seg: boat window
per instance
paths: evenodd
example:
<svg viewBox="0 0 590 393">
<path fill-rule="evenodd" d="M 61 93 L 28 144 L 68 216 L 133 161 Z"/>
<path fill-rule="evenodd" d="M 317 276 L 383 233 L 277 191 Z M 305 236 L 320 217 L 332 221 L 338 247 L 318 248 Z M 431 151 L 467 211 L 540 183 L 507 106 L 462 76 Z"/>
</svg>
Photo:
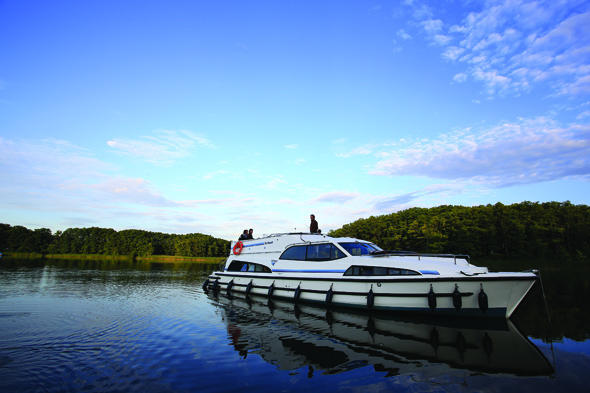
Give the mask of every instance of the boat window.
<svg viewBox="0 0 590 393">
<path fill-rule="evenodd" d="M 227 269 L 229 271 L 241 271 L 242 267 L 247 264 L 245 262 L 241 261 L 233 260 L 235 261 L 232 261 Z"/>
<path fill-rule="evenodd" d="M 329 243 L 327 244 L 319 244 L 311 245 L 307 246 L 307 251 L 306 260 L 311 261 L 325 261 L 343 258 L 345 257 L 345 254 L 334 245 Z"/>
<path fill-rule="evenodd" d="M 385 267 L 374 267 L 373 272 L 374 275 L 388 275 L 388 269 Z"/>
<path fill-rule="evenodd" d="M 232 261 L 226 271 L 241 272 L 252 272 L 267 273 L 271 273 L 271 269 L 269 267 L 259 264 L 248 262 L 241 261 L 237 260 Z"/>
<path fill-rule="evenodd" d="M 346 276 L 388 276 L 411 275 L 420 275 L 420 273 L 412 270 L 406 269 L 392 268 L 376 266 L 350 266 L 344 274 Z"/>
<path fill-rule="evenodd" d="M 369 255 L 375 251 L 381 251 L 381 249 L 373 244 L 353 242 L 343 242 L 339 243 L 350 255 L 354 256 Z"/>
<path fill-rule="evenodd" d="M 334 245 L 330 245 L 332 246 L 332 259 L 336 259 L 345 258 L 346 256 L 342 251 L 335 246 Z"/>
<path fill-rule="evenodd" d="M 306 246 L 295 246 L 289 248 L 283 252 L 279 259 L 298 260 L 305 260 L 306 254 Z"/>
<path fill-rule="evenodd" d="M 279 259 L 316 261 L 326 261 L 338 259 L 347 257 L 344 253 L 334 245 L 330 243 L 326 243 L 322 244 L 316 244 L 305 246 L 297 246 L 291 247 L 284 251 Z"/>
<path fill-rule="evenodd" d="M 377 251 L 383 251 L 383 249 L 382 249 L 378 246 L 376 244 L 370 243 L 369 246 L 373 248 Z"/>
</svg>

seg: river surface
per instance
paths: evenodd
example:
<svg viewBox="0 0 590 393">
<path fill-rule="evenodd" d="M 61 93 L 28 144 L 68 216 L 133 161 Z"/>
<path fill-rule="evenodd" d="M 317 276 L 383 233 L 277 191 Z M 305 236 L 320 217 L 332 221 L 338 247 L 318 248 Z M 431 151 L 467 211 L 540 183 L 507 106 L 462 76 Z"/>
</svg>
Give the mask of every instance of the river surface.
<svg viewBox="0 0 590 393">
<path fill-rule="evenodd" d="M 589 392 L 587 378 L 590 373 L 590 295 L 589 275 L 566 269 L 545 273 L 543 278 L 550 317 L 549 323 L 541 291 L 537 288 L 520 308 L 511 321 L 496 320 L 486 321 L 435 319 L 386 315 L 371 315 L 282 302 L 269 303 L 263 298 L 245 299 L 204 293 L 200 285 L 215 266 L 182 264 L 91 262 L 24 262 L 1 260 L 0 265 L 0 392 L 226 392 L 231 391 L 282 392 L 331 391 L 354 392 L 408 391 L 415 392 Z"/>
</svg>

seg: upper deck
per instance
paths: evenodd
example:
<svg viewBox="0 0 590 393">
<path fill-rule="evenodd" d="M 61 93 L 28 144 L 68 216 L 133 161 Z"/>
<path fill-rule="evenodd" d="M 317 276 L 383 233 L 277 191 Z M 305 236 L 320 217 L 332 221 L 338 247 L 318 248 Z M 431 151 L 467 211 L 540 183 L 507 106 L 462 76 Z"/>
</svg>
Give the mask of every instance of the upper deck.
<svg viewBox="0 0 590 393">
<path fill-rule="evenodd" d="M 277 234 L 272 234 L 261 238 L 246 240 L 242 240 L 243 248 L 240 255 L 249 254 L 270 254 L 281 253 L 287 248 L 292 245 L 297 245 L 321 243 L 357 242 L 364 243 L 370 243 L 370 242 L 353 238 L 344 237 L 340 238 L 336 238 L 321 234 L 303 233 L 281 233 Z M 237 241 L 231 241 L 230 256 L 234 255 L 233 249 Z"/>
<path fill-rule="evenodd" d="M 471 265 L 467 255 L 417 253 L 400 251 L 383 251 L 371 242 L 349 237 L 341 237 L 337 238 L 321 234 L 301 233 L 284 233 L 266 236 L 261 238 L 242 241 L 243 247 L 239 253 L 235 254 L 233 249 L 237 241 L 232 242 L 232 249 L 225 266 L 227 270 L 231 263 L 235 260 L 245 263 L 252 263 L 267 266 L 272 272 L 285 271 L 306 271 L 310 269 L 316 272 L 324 271 L 343 272 L 351 266 L 365 266 L 377 268 L 382 267 L 410 270 L 424 274 L 439 274 L 448 273 L 479 274 L 487 272 L 487 268 L 481 268 Z M 340 251 L 325 254 L 331 247 L 322 247 L 321 244 L 331 244 Z M 300 250 L 303 245 L 303 250 L 285 253 L 291 246 Z M 358 247 L 350 243 L 359 243 Z M 362 246 L 368 244 L 374 247 Z"/>
</svg>

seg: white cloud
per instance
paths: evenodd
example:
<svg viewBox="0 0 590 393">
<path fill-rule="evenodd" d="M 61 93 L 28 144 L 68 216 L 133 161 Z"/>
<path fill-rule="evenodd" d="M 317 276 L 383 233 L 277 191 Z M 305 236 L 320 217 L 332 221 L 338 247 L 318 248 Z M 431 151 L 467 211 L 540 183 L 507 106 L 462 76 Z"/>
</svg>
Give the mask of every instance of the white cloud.
<svg viewBox="0 0 590 393">
<path fill-rule="evenodd" d="M 511 79 L 503 75 L 499 75 L 496 70 L 490 71 L 486 71 L 481 68 L 475 68 L 472 74 L 475 79 L 484 81 L 487 87 L 487 91 L 492 94 L 498 91 L 503 91 L 507 89 L 510 84 Z"/>
<path fill-rule="evenodd" d="M 287 149 L 296 149 L 300 146 L 297 144 L 288 144 L 283 146 Z"/>
<path fill-rule="evenodd" d="M 429 19 L 421 22 L 422 26 L 427 33 L 430 34 L 435 34 L 442 30 L 443 24 L 442 20 L 438 19 Z"/>
<path fill-rule="evenodd" d="M 502 36 L 497 33 L 493 33 L 488 36 L 484 38 L 476 44 L 473 48 L 474 51 L 479 51 L 485 49 L 485 48 L 502 40 Z"/>
<path fill-rule="evenodd" d="M 100 215 L 100 209 L 110 205 L 124 203 L 146 206 L 171 206 L 175 203 L 167 199 L 154 190 L 149 182 L 140 178 L 129 178 L 115 174 L 114 167 L 97 159 L 88 151 L 66 141 L 50 139 L 37 141 L 7 140 L 0 138 L 0 166 L 2 174 L 2 204 L 27 209 L 50 211 L 63 211 L 96 212 Z"/>
<path fill-rule="evenodd" d="M 261 187 L 269 190 L 273 190 L 276 189 L 280 186 L 286 185 L 287 181 L 280 175 L 272 177 Z"/>
<path fill-rule="evenodd" d="M 413 9 L 412 13 L 414 18 L 421 20 L 429 18 L 431 18 L 433 14 L 433 12 L 431 8 L 425 4 L 419 4 L 415 5 L 411 3 L 407 4 L 405 4 L 412 7 Z"/>
<path fill-rule="evenodd" d="M 348 138 L 344 137 L 343 138 L 339 138 L 331 141 L 331 143 L 337 145 L 345 143 L 348 141 Z"/>
<path fill-rule="evenodd" d="M 569 95 L 586 94 L 590 93 L 590 74 L 582 76 L 576 79 L 572 82 L 563 84 L 559 90 L 559 94 Z"/>
<path fill-rule="evenodd" d="M 0 210 L 5 217 L 5 222 L 33 227 L 51 227 L 55 230 L 71 226 L 86 226 L 95 225 L 122 229 L 136 227 L 149 230 L 180 232 L 203 232 L 225 237 L 227 228 L 223 227 L 224 219 L 219 219 L 220 213 L 230 210 L 253 206 L 252 198 L 241 194 L 227 194 L 220 198 L 193 200 L 175 200 L 164 195 L 147 179 L 120 175 L 117 168 L 96 158 L 90 151 L 66 141 L 53 139 L 37 140 L 11 140 L 0 137 Z M 218 212 L 213 212 L 211 208 L 217 208 Z"/>
<path fill-rule="evenodd" d="M 312 202 L 316 202 L 333 203 L 340 204 L 348 202 L 352 200 L 358 196 L 358 193 L 338 191 L 328 192 L 320 195 L 312 200 Z"/>
<path fill-rule="evenodd" d="M 442 56 L 450 60 L 455 60 L 466 50 L 463 48 L 458 47 L 454 46 L 450 46 L 452 47 L 448 47 L 443 53 Z"/>
<path fill-rule="evenodd" d="M 95 196 L 101 195 L 111 203 L 118 203 L 122 202 L 136 204 L 146 206 L 152 206 L 165 207 L 178 206 L 176 203 L 164 197 L 156 191 L 154 189 L 150 182 L 142 178 L 135 178 L 116 177 L 109 178 L 99 183 L 88 185 L 77 184 L 69 189 L 72 191 L 77 191 L 82 193 L 94 190 L 99 192 Z"/>
<path fill-rule="evenodd" d="M 336 154 L 337 157 L 344 158 L 349 158 L 353 156 L 362 155 L 368 155 L 373 153 L 373 146 L 371 145 L 366 145 L 362 146 L 359 146 L 347 152 L 339 153 Z"/>
<path fill-rule="evenodd" d="M 188 200 L 184 200 L 176 202 L 177 205 L 188 207 L 199 207 L 217 205 L 222 205 L 235 207 L 238 202 L 240 202 L 240 206 L 248 204 L 253 202 L 253 198 L 241 196 L 237 196 L 222 198 L 212 198 L 206 199 Z"/>
<path fill-rule="evenodd" d="M 588 39 L 590 35 L 590 3 L 580 0 L 504 0 L 481 3 L 475 10 L 472 2 L 466 2 L 463 9 L 457 8 L 457 14 L 463 16 L 460 22 L 443 20 L 428 6 L 429 13 L 416 13 L 417 4 L 413 4 L 414 17 L 432 42 L 443 47 L 442 57 L 466 66 L 462 72 L 483 83 L 489 95 L 527 92 L 541 84 L 553 90 L 556 95 L 578 96 L 590 94 L 590 47 Z"/>
<path fill-rule="evenodd" d="M 402 39 L 404 40 L 408 40 L 412 38 L 404 29 L 401 29 L 397 31 L 397 36 Z"/>
<path fill-rule="evenodd" d="M 47 139 L 30 141 L 26 140 L 11 140 L 0 137 L 0 164 L 3 168 L 2 176 L 11 178 L 18 183 L 22 181 L 28 181 L 33 174 L 41 182 L 38 184 L 54 184 L 61 179 L 82 179 L 98 176 L 113 169 L 113 167 L 95 158 L 90 151 L 64 140 L 54 139 Z"/>
<path fill-rule="evenodd" d="M 445 45 L 451 41 L 452 39 L 452 38 L 446 35 L 440 34 L 436 34 L 433 38 L 434 42 L 438 44 L 439 45 Z"/>
<path fill-rule="evenodd" d="M 373 174 L 386 175 L 410 175 L 449 179 L 469 179 L 497 187 L 519 184 L 532 183 L 574 177 L 588 178 L 590 174 L 590 125 L 573 124 L 566 127 L 561 127 L 551 120 L 544 118 L 524 119 L 514 123 L 505 123 L 477 133 L 467 130 L 442 135 L 438 139 L 418 141 L 407 145 L 403 148 L 386 153 L 372 171 Z"/>
<path fill-rule="evenodd" d="M 117 138 L 107 141 L 107 145 L 112 148 L 123 154 L 141 159 L 154 164 L 163 165 L 170 165 L 179 159 L 189 156 L 196 146 L 213 147 L 212 143 L 206 138 L 201 135 L 185 130 L 174 131 L 172 130 L 162 130 L 154 132 L 154 135 L 144 136 L 138 139 L 121 138 Z"/>
<path fill-rule="evenodd" d="M 397 211 L 408 207 L 415 206 L 419 201 L 421 205 L 436 205 L 441 200 L 446 200 L 450 195 L 462 193 L 467 185 L 465 182 L 452 182 L 444 184 L 435 184 L 418 190 L 390 196 L 376 198 L 373 204 L 373 208 L 376 214 L 382 214 L 388 212 Z M 429 202 L 428 198 L 434 198 Z"/>
<path fill-rule="evenodd" d="M 467 30 L 466 26 L 454 25 L 449 28 L 449 32 L 452 33 L 465 33 Z"/>
<path fill-rule="evenodd" d="M 175 233 L 202 232 L 226 238 L 236 238 L 244 228 L 254 227 L 256 234 L 308 229 L 309 212 L 314 211 L 320 218 L 321 229 L 327 231 L 368 214 L 376 214 L 375 203 L 387 197 L 346 191 L 328 191 L 324 189 L 309 189 L 303 184 L 288 184 L 290 179 L 279 174 L 269 175 L 251 170 L 247 172 L 254 185 L 249 191 L 215 190 L 207 183 L 207 191 L 199 192 L 183 190 L 180 195 L 190 195 L 194 199 L 171 197 L 178 192 L 160 188 L 148 178 L 125 176 L 115 167 L 98 159 L 88 150 L 61 140 L 26 141 L 8 140 L 0 137 L 0 212 L 5 216 L 5 222 L 33 227 L 51 227 L 55 230 L 73 226 L 99 226 L 120 229 L 134 228 Z M 214 175 L 224 175 L 221 169 Z M 198 183 L 203 180 L 194 176 Z"/>
<path fill-rule="evenodd" d="M 230 172 L 227 170 L 221 169 L 205 174 L 203 177 L 204 180 L 210 180 L 218 176 L 219 175 L 223 175 L 221 176 L 228 175 Z"/>
<path fill-rule="evenodd" d="M 467 74 L 463 73 L 459 73 L 455 75 L 454 74 L 453 80 L 458 83 L 462 83 L 466 81 L 467 79 Z"/>
</svg>

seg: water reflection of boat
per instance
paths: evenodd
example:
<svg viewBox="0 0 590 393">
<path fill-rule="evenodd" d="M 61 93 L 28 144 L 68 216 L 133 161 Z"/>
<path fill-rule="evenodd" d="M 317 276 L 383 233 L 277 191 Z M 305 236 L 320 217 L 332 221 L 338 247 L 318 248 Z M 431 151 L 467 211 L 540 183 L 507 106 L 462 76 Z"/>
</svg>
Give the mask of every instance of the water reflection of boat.
<svg viewBox="0 0 590 393">
<path fill-rule="evenodd" d="M 490 373 L 507 373 L 519 375 L 547 375 L 553 372 L 552 366 L 536 346 L 523 336 L 510 320 L 485 321 L 484 328 L 481 321 L 454 319 L 445 324 L 441 319 L 395 319 L 388 316 L 340 309 L 332 310 L 312 305 L 294 305 L 290 302 L 274 301 L 267 303 L 264 298 L 243 298 L 218 296 L 214 301 L 224 312 L 224 318 L 233 347 L 244 357 L 249 353 L 253 353 L 282 370 L 294 370 L 306 367 L 309 373 L 318 372 L 329 374 L 343 372 L 366 366 L 371 366 L 390 375 L 417 373 L 425 377 L 444 375 L 465 369 Z"/>
</svg>

